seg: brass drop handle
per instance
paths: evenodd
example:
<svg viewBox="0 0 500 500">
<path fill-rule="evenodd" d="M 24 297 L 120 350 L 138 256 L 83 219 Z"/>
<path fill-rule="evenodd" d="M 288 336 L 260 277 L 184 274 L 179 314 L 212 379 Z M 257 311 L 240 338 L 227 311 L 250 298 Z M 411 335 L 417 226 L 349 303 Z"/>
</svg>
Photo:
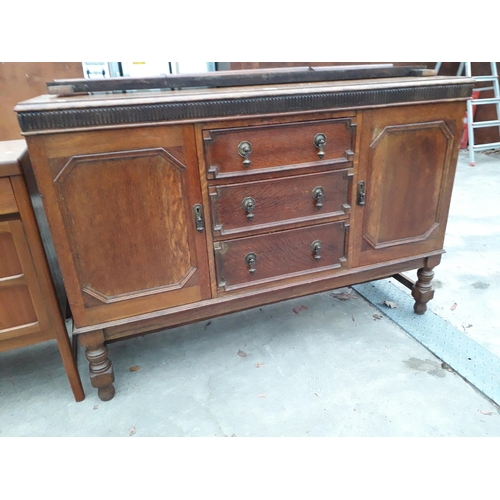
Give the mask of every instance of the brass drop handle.
<svg viewBox="0 0 500 500">
<path fill-rule="evenodd" d="M 257 257 L 255 253 L 250 253 L 245 256 L 245 261 L 249 267 L 249 273 L 253 275 L 256 271 L 255 264 L 256 266 Z"/>
<path fill-rule="evenodd" d="M 251 155 L 252 149 L 252 144 L 247 141 L 242 141 L 238 146 L 238 154 L 244 158 L 243 165 L 246 169 L 250 166 L 251 162 L 249 158 L 250 153 Z"/>
<path fill-rule="evenodd" d="M 249 221 L 253 221 L 254 215 L 253 211 L 256 205 L 256 204 L 255 200 L 251 197 L 247 197 L 243 200 L 242 205 L 243 208 L 247 213 L 248 211 L 247 218 Z"/>
<path fill-rule="evenodd" d="M 325 153 L 324 149 L 326 144 L 326 137 L 323 133 L 320 133 L 316 134 L 313 141 L 316 148 L 319 149 L 318 153 L 317 153 L 320 159 L 324 158 Z"/>
<path fill-rule="evenodd" d="M 320 255 L 322 247 L 322 242 L 319 240 L 315 240 L 311 245 L 311 250 L 313 254 L 316 261 L 318 261 L 321 259 L 321 255 Z"/>
<path fill-rule="evenodd" d="M 316 206 L 318 210 L 322 208 L 323 206 L 324 193 L 324 189 L 320 186 L 313 188 L 312 195 L 313 197 L 316 201 Z"/>
</svg>

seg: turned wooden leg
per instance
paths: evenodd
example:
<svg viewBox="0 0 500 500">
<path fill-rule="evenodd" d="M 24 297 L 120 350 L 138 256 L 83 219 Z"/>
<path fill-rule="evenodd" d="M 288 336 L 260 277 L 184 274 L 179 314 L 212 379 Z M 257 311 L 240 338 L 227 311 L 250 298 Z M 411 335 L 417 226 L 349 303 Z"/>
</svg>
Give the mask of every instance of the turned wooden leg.
<svg viewBox="0 0 500 500">
<path fill-rule="evenodd" d="M 93 332 L 88 332 L 80 335 L 80 344 L 86 348 L 85 355 L 89 362 L 89 366 L 91 385 L 98 389 L 98 396 L 103 401 L 108 401 L 112 399 L 115 393 L 115 389 L 113 385 L 114 379 L 114 373 L 111 361 L 108 357 L 108 350 L 105 344 L 105 338 L 101 329 Z"/>
<path fill-rule="evenodd" d="M 412 289 L 412 295 L 415 300 L 414 309 L 415 313 L 420 315 L 424 314 L 427 309 L 427 302 L 432 299 L 434 295 L 434 291 L 431 284 L 434 274 L 432 268 L 428 267 L 419 268 L 417 274 L 418 279 Z"/>
</svg>

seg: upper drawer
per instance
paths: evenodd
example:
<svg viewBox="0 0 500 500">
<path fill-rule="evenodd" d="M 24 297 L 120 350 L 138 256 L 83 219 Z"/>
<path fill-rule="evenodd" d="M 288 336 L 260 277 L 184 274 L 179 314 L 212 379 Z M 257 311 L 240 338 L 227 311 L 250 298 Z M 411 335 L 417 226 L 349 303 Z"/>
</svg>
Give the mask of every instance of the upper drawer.
<svg viewBox="0 0 500 500">
<path fill-rule="evenodd" d="M 207 169 L 207 178 L 211 179 L 238 176 L 266 172 L 273 172 L 336 162 L 347 162 L 353 154 L 355 137 L 354 131 L 355 126 L 351 118 L 335 119 L 260 126 L 207 130 L 203 131 Z"/>
<path fill-rule="evenodd" d="M 341 169 L 311 174 L 241 183 L 235 183 L 218 186 L 210 186 L 213 232 L 216 237 L 251 231 L 266 230 L 296 223 L 312 222 L 316 223 L 328 218 L 339 217 L 346 217 L 350 208 L 348 201 L 349 197 L 350 169 Z"/>
<path fill-rule="evenodd" d="M 10 214 L 13 213 L 17 213 L 18 209 L 17 205 L 12 188 L 9 178 L 0 178 L 0 215 Z"/>
</svg>

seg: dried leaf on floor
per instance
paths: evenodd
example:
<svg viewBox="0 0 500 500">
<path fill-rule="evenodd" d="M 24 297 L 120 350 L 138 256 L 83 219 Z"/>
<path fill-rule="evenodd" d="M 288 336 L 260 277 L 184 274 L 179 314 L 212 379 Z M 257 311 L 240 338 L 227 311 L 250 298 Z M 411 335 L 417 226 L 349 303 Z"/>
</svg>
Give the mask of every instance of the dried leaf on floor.
<svg viewBox="0 0 500 500">
<path fill-rule="evenodd" d="M 302 310 L 304 310 L 308 309 L 308 307 L 304 305 L 299 305 L 301 306 L 298 306 L 294 308 L 293 307 L 293 312 L 297 314 Z"/>
<path fill-rule="evenodd" d="M 130 372 L 136 372 L 140 370 L 140 366 L 136 365 L 137 366 L 131 366 L 129 369 Z"/>
<path fill-rule="evenodd" d="M 261 368 L 260 367 L 264 366 L 264 364 L 266 363 L 263 362 L 255 364 L 256 369 L 257 368 Z"/>
<path fill-rule="evenodd" d="M 392 301 L 386 300 L 384 300 L 383 305 L 384 305 L 389 308 L 393 309 L 394 308 L 398 308 L 398 304 Z"/>
<path fill-rule="evenodd" d="M 263 394 L 259 394 L 258 397 L 259 398 L 265 398 L 267 397 Z"/>
<path fill-rule="evenodd" d="M 243 358 L 247 356 L 247 353 L 241 350 L 238 350 L 237 354 L 239 355 L 237 356 L 243 357 Z"/>
<path fill-rule="evenodd" d="M 135 426 L 132 426 L 129 430 L 129 435 L 132 436 L 135 434 L 136 434 L 136 430 Z"/>
<path fill-rule="evenodd" d="M 451 307 L 450 309 L 452 310 L 450 311 L 454 311 L 456 309 L 457 305 L 457 303 L 454 303 Z"/>
<path fill-rule="evenodd" d="M 484 415 L 490 416 L 494 413 L 492 411 L 480 410 L 478 410 L 478 412 Z"/>
<path fill-rule="evenodd" d="M 357 295 L 354 294 L 349 291 L 345 291 L 341 292 L 332 292 L 330 295 L 335 298 L 339 300 L 343 300 L 358 299 Z"/>
<path fill-rule="evenodd" d="M 373 316 L 375 320 L 379 320 L 383 318 L 384 317 L 378 314 L 373 314 Z"/>
</svg>

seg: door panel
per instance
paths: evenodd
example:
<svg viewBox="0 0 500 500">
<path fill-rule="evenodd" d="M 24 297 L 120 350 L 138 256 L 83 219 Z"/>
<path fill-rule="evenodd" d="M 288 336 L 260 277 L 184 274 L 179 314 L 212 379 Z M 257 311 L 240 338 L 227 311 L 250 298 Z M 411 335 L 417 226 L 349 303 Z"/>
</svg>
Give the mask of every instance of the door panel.
<svg viewBox="0 0 500 500">
<path fill-rule="evenodd" d="M 363 265 L 425 253 L 442 249 L 449 202 L 458 152 L 458 145 L 465 105 L 461 103 L 448 103 L 439 105 L 415 108 L 415 114 L 402 109 L 366 111 L 363 118 L 359 172 L 357 182 L 365 181 L 365 205 L 356 207 L 357 212 L 362 212 L 363 225 L 358 225 L 359 264 Z M 441 116 L 452 116 L 451 120 L 443 120 Z"/>
<path fill-rule="evenodd" d="M 149 128 L 149 134 L 129 132 L 125 135 L 119 131 L 105 132 L 108 141 L 100 140 L 101 148 L 96 150 L 90 139 L 86 149 L 85 133 L 76 134 L 72 140 L 76 146 L 73 154 L 67 144 L 61 149 L 70 155 L 49 158 L 48 172 L 53 179 L 50 186 L 40 186 L 48 203 L 47 211 L 76 326 L 83 326 L 148 312 L 208 298 L 210 293 L 205 234 L 195 230 L 193 205 L 201 202 L 200 178 L 195 155 L 187 152 L 194 149 L 193 145 L 186 146 L 184 142 L 194 142 L 193 128 L 171 127 Z M 58 151 L 52 143 L 51 150 Z M 57 213 L 49 215 L 56 207 Z"/>
<path fill-rule="evenodd" d="M 188 200 L 182 197 L 187 188 L 184 184 L 184 166 L 165 150 L 156 149 L 72 157 L 55 181 L 64 210 L 62 211 L 72 248 L 76 248 L 75 259 L 79 279 L 85 293 L 107 302 L 122 300 L 153 290 L 157 292 L 166 287 L 174 287 L 192 274 L 192 259 L 187 232 L 182 229 L 190 223 Z M 152 267 L 151 258 L 156 263 Z"/>
</svg>

